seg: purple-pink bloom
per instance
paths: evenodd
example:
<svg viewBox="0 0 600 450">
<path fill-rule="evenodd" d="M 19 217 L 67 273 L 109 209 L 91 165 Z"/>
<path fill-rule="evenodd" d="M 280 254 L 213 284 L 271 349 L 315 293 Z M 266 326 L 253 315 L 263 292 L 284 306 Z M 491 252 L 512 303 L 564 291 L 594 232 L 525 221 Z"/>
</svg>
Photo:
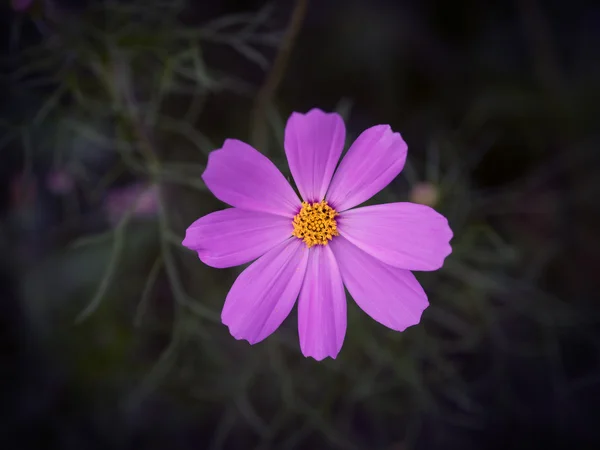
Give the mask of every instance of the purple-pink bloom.
<svg viewBox="0 0 600 450">
<path fill-rule="evenodd" d="M 75 179 L 67 170 L 63 169 L 57 169 L 59 170 L 54 170 L 49 173 L 46 178 L 46 185 L 51 192 L 58 195 L 63 195 L 67 194 L 72 191 L 75 187 Z"/>
<path fill-rule="evenodd" d="M 135 217 L 148 217 L 156 215 L 158 211 L 158 191 L 156 186 L 138 182 L 126 186 L 114 188 L 109 191 L 104 201 L 104 206 L 108 219 L 111 224 L 116 225 L 127 213 L 132 208 L 131 214 Z"/>
<path fill-rule="evenodd" d="M 24 11 L 28 9 L 32 4 L 34 0 L 12 0 L 12 8 L 17 11 Z"/>
<path fill-rule="evenodd" d="M 394 133 L 388 125 L 378 125 L 365 130 L 354 142 L 338 166 L 345 140 L 345 124 L 338 114 L 313 109 L 305 114 L 293 113 L 286 124 L 284 145 L 291 172 L 303 202 L 283 175 L 270 160 L 249 145 L 237 140 L 227 139 L 221 148 L 210 154 L 203 180 L 215 196 L 233 207 L 209 214 L 195 221 L 187 230 L 183 245 L 195 251 L 205 264 L 218 268 L 232 267 L 256 260 L 238 276 L 227 296 L 221 317 L 233 336 L 253 344 L 261 341 L 275 331 L 289 314 L 298 298 L 298 329 L 302 353 L 318 360 L 337 356 L 342 346 L 346 330 L 346 301 L 344 285 L 362 310 L 380 323 L 399 332 L 418 323 L 428 303 L 427 296 L 410 270 L 429 271 L 439 269 L 451 251 L 452 232 L 445 217 L 428 206 L 410 203 L 395 203 L 355 208 L 388 185 L 403 170 L 408 147 L 399 133 Z"/>
</svg>

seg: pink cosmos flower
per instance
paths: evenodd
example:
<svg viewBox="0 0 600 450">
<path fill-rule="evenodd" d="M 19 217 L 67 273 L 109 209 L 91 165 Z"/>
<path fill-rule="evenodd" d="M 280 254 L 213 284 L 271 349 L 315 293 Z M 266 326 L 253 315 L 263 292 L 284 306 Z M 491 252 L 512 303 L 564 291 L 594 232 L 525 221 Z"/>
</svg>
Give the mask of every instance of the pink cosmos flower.
<svg viewBox="0 0 600 450">
<path fill-rule="evenodd" d="M 365 130 L 351 146 L 336 170 L 345 143 L 345 125 L 340 115 L 314 109 L 305 114 L 293 113 L 286 124 L 284 145 L 291 172 L 303 201 L 297 195 L 286 179 L 271 161 L 249 145 L 237 140 L 227 139 L 221 148 L 211 153 L 202 179 L 215 196 L 233 207 L 209 214 L 195 221 L 187 230 L 183 245 L 195 251 L 205 264 L 218 268 L 232 267 L 256 260 L 238 276 L 227 296 L 221 318 L 233 336 L 253 344 L 261 341 L 274 332 L 289 314 L 298 298 L 298 329 L 302 353 L 318 360 L 337 356 L 342 346 L 346 330 L 346 301 L 344 285 L 361 309 L 384 326 L 400 331 L 418 323 L 428 303 L 427 296 L 410 270 L 429 271 L 439 269 L 451 251 L 452 232 L 446 219 L 428 206 L 410 203 L 395 203 L 355 208 L 388 185 L 401 172 L 406 160 L 407 146 L 399 133 L 394 133 L 388 125 L 378 125 Z"/>
</svg>

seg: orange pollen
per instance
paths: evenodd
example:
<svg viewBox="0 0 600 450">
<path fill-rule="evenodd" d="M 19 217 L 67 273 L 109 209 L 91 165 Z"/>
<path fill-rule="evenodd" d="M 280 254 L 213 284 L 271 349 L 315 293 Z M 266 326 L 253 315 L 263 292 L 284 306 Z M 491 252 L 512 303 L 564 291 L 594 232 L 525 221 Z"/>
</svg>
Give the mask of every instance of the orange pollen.
<svg viewBox="0 0 600 450">
<path fill-rule="evenodd" d="M 326 201 L 322 200 L 321 202 L 307 203 L 309 202 L 302 202 L 302 206 L 300 211 L 293 219 L 293 230 L 292 235 L 304 241 L 309 248 L 315 245 L 327 245 L 332 238 L 339 235 L 335 218 L 338 214 L 334 209 L 330 207 Z"/>
</svg>

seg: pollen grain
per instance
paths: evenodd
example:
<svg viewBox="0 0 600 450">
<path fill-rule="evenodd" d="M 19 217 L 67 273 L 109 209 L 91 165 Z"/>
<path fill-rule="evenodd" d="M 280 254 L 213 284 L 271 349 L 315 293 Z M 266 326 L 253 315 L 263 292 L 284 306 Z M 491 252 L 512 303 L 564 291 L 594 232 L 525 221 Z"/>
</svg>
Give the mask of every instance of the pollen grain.
<svg viewBox="0 0 600 450">
<path fill-rule="evenodd" d="M 302 206 L 300 212 L 293 218 L 293 230 L 292 235 L 304 241 L 309 248 L 315 245 L 327 245 L 330 240 L 339 235 L 335 218 L 338 214 L 334 209 L 330 207 L 326 201 L 322 200 L 321 202 L 307 203 L 309 202 L 302 202 Z"/>
</svg>

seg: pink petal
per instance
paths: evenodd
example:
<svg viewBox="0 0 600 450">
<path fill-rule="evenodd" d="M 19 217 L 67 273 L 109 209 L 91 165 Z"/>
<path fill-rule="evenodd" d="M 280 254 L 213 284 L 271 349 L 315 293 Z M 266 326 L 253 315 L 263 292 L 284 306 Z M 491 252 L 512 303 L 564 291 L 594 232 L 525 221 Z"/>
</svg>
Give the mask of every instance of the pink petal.
<svg viewBox="0 0 600 450">
<path fill-rule="evenodd" d="M 318 109 L 312 109 L 307 114 L 293 113 L 288 120 L 285 130 L 285 136 L 284 145 L 290 169 L 302 198 L 309 202 L 317 202 L 323 200 L 344 146 L 345 140 L 345 126 L 342 118 L 336 113 L 325 113 Z"/>
<path fill-rule="evenodd" d="M 314 358 L 319 361 L 327 357 L 336 358 L 342 346 L 346 330 L 346 297 L 339 269 L 334 256 L 329 246 L 318 245 L 310 249 L 307 271 L 300 295 L 298 306 L 298 325 L 301 349 L 303 354 Z"/>
<path fill-rule="evenodd" d="M 410 203 L 393 203 L 363 207 L 344 212 L 338 219 L 338 229 L 341 235 L 361 249 L 385 263 L 399 268 L 424 271 L 437 270 L 443 265 L 444 260 L 452 251 L 449 242 L 453 235 L 446 218 L 428 206 Z"/>
<path fill-rule="evenodd" d="M 224 142 L 222 149 L 211 152 L 209 156 L 207 167 L 202 177 L 207 186 L 217 198 L 230 205 L 241 209 L 271 213 L 288 217 L 293 217 L 298 211 L 300 207 L 300 201 L 290 185 L 282 174 L 270 160 L 249 145 L 237 140 L 229 139 Z"/>
<path fill-rule="evenodd" d="M 404 166 L 406 160 L 407 146 L 399 133 L 394 133 L 388 125 L 377 125 L 366 130 L 356 139 L 341 162 L 334 176 L 326 196 L 329 203 L 339 212 L 343 211 L 363 203 L 388 185 L 400 172 Z"/>
<path fill-rule="evenodd" d="M 394 330 L 403 331 L 408 327 L 419 323 L 423 311 L 428 305 L 427 296 L 414 276 L 410 271 L 396 268 L 385 264 L 360 249 L 340 235 L 332 240 L 330 244 L 339 266 L 343 281 L 349 292 L 361 309 L 378 322 Z"/>
<path fill-rule="evenodd" d="M 266 213 L 231 208 L 212 213 L 198 219 L 187 228 L 183 245 L 198 252 L 199 258 L 207 265 L 218 268 L 232 267 L 249 262 L 261 256 L 278 244 L 290 238 L 293 228 L 291 221 L 284 217 Z"/>
<path fill-rule="evenodd" d="M 290 239 L 272 249 L 253 263 L 238 276 L 227 296 L 221 317 L 224 324 L 228 326 L 231 334 L 237 339 L 245 339 L 252 345 L 261 341 L 274 332 L 289 314 L 298 296 L 305 275 L 309 253 L 304 243 L 298 239 Z"/>
</svg>

